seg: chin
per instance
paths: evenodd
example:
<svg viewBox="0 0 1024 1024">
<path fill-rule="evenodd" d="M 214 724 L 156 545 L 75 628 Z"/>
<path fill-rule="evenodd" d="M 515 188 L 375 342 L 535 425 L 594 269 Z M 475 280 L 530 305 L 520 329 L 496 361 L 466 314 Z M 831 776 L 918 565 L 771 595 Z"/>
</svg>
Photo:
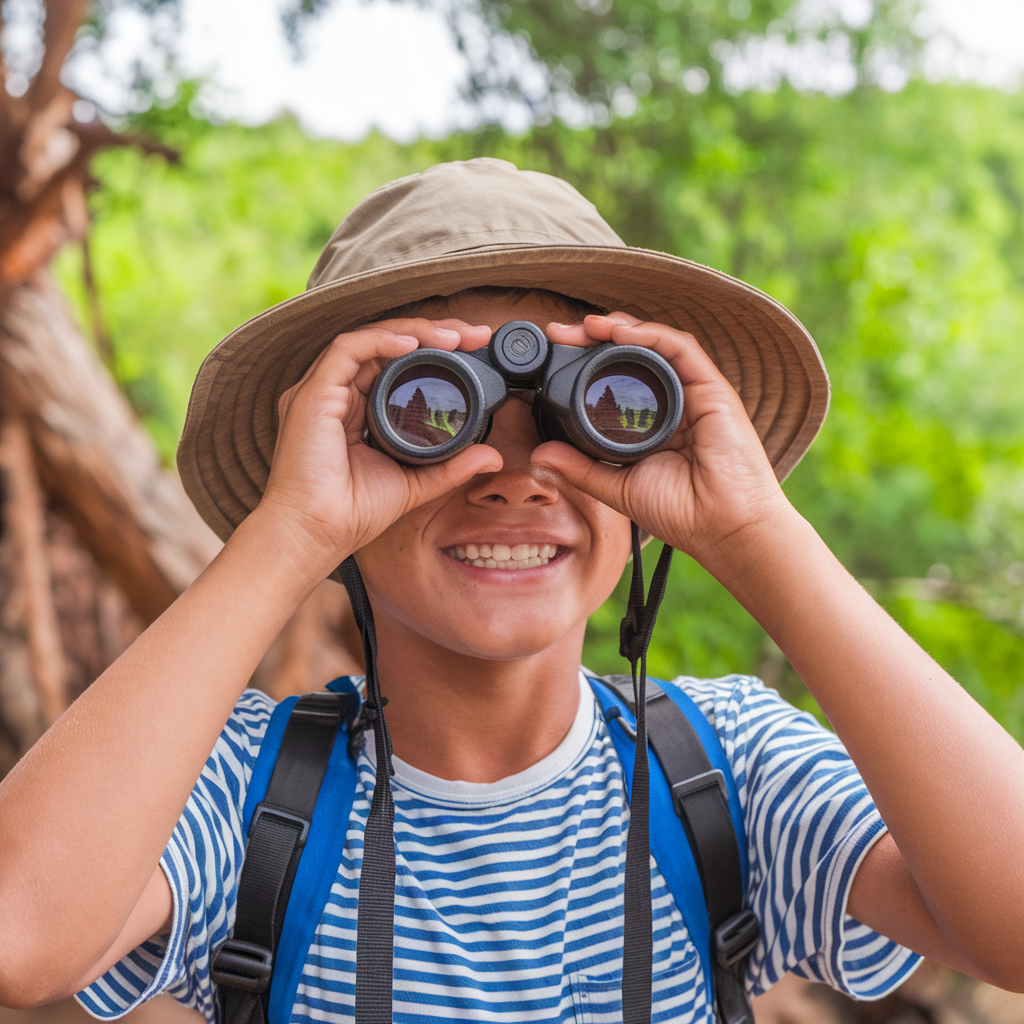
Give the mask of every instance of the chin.
<svg viewBox="0 0 1024 1024">
<path fill-rule="evenodd" d="M 436 628 L 421 632 L 440 646 L 466 656 L 489 661 L 513 661 L 536 656 L 556 645 L 574 631 L 580 623 L 564 614 L 546 616 L 543 611 L 522 615 L 510 614 L 510 608 L 495 609 L 492 615 L 482 614 L 479 608 L 464 617 L 451 619 L 443 623 L 436 623 Z"/>
<path fill-rule="evenodd" d="M 493 641 L 482 644 L 479 637 L 467 638 L 452 638 L 441 645 L 462 655 L 484 661 L 516 661 L 530 658 L 541 654 L 559 642 L 564 635 L 541 638 L 530 638 L 530 642 L 524 642 L 522 635 L 511 637 L 505 642 Z"/>
</svg>

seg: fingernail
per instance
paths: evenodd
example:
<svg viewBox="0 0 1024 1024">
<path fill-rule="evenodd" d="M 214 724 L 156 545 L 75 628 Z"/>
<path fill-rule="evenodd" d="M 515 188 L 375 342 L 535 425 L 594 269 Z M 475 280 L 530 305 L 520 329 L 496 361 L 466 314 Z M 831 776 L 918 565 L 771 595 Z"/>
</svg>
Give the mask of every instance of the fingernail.
<svg viewBox="0 0 1024 1024">
<path fill-rule="evenodd" d="M 406 342 L 410 342 L 418 346 L 419 342 L 418 339 L 413 336 L 398 334 L 394 336 L 399 340 Z"/>
<path fill-rule="evenodd" d="M 439 335 L 446 340 L 450 341 L 459 342 L 461 338 L 460 334 L 456 331 L 442 328 L 437 329 Z"/>
</svg>

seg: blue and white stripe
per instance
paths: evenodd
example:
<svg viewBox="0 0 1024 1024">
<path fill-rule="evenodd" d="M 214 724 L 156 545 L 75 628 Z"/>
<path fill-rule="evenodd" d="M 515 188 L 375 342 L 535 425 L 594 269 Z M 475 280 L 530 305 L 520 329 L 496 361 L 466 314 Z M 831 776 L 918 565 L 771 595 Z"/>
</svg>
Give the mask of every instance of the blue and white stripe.
<svg viewBox="0 0 1024 1024">
<path fill-rule="evenodd" d="M 394 1020 L 402 1024 L 437 1020 L 610 1022 L 621 1021 L 622 885 L 628 820 L 622 770 L 590 690 L 581 676 L 581 705 L 572 729 L 556 751 L 523 773 L 489 785 L 441 781 L 396 760 L 395 794 L 397 847 Z M 836 738 L 752 678 L 736 676 L 718 680 L 677 679 L 714 725 L 733 769 L 744 811 L 750 855 L 749 902 L 762 924 L 762 941 L 750 961 L 746 984 L 753 993 L 764 991 L 790 969 L 864 998 L 879 998 L 905 979 L 918 961 L 914 955 L 845 916 L 844 907 L 857 866 L 884 827 L 857 771 Z M 159 991 L 168 991 L 215 1022 L 219 1009 L 209 973 L 210 955 L 231 928 L 242 849 L 241 807 L 273 703 L 260 693 L 247 692 L 236 707 L 192 794 L 162 861 L 175 897 L 174 924 L 165 949 L 146 943 L 78 996 L 92 1015 L 112 1020 Z M 291 1021 L 349 1021 L 353 1017 L 356 913 L 363 834 L 373 788 L 374 764 L 364 753 L 341 864 L 303 971 Z M 713 1022 L 699 960 L 673 897 L 653 861 L 654 1021 Z"/>
</svg>

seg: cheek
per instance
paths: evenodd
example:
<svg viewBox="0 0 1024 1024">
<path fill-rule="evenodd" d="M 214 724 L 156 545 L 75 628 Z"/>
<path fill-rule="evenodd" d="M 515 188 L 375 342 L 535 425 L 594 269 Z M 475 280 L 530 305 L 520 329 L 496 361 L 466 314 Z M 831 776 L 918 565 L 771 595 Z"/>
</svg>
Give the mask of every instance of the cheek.
<svg viewBox="0 0 1024 1024">
<path fill-rule="evenodd" d="M 374 591 L 388 592 L 403 580 L 418 576 L 424 571 L 421 565 L 423 552 L 423 523 L 422 509 L 415 509 L 395 522 L 368 544 L 356 552 L 356 560 L 367 586 Z"/>
<path fill-rule="evenodd" d="M 588 499 L 589 503 L 582 510 L 588 521 L 591 533 L 594 556 L 603 563 L 617 564 L 620 575 L 622 567 L 631 554 L 631 523 L 628 518 L 594 499 Z"/>
</svg>

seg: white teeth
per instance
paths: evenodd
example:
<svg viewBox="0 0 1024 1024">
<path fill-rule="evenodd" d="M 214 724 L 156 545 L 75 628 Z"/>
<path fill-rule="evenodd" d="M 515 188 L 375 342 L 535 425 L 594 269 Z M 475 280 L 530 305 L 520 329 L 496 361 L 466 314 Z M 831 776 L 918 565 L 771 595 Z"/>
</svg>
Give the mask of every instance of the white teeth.
<svg viewBox="0 0 1024 1024">
<path fill-rule="evenodd" d="M 494 545 L 484 544 L 468 544 L 445 549 L 447 555 L 465 563 L 478 567 L 493 569 L 515 570 L 539 567 L 547 564 L 558 552 L 558 545 L 531 545 L 522 543 L 511 546 L 499 543 Z"/>
</svg>

